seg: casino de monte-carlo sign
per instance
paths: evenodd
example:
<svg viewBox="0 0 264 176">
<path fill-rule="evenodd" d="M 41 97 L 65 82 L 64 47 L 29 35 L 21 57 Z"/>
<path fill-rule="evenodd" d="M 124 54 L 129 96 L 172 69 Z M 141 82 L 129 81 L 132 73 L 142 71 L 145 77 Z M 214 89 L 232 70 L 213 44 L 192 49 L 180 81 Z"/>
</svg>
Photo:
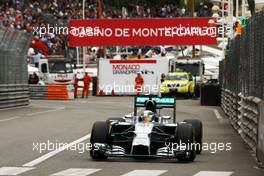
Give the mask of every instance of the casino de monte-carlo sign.
<svg viewBox="0 0 264 176">
<path fill-rule="evenodd" d="M 217 28 L 214 24 L 214 19 L 210 18 L 154 18 L 152 19 L 109 19 L 87 20 L 70 20 L 68 23 L 68 37 L 69 45 L 74 47 L 77 46 L 133 46 L 168 45 L 215 45 L 217 42 Z"/>
</svg>

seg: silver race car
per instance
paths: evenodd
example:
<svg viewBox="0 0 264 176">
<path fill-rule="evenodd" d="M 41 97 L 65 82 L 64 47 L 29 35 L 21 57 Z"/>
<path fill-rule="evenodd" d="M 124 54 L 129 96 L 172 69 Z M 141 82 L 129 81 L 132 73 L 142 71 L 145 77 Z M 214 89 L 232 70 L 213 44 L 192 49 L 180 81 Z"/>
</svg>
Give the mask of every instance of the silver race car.
<svg viewBox="0 0 264 176">
<path fill-rule="evenodd" d="M 109 157 L 139 157 L 144 158 L 148 157 L 165 158 L 177 159 L 180 161 L 194 161 L 196 154 L 201 154 L 202 144 L 202 121 L 195 119 L 189 119 L 182 122 L 176 122 L 176 99 L 165 97 L 136 96 L 134 102 L 134 113 L 121 118 L 109 118 L 108 120 L 95 122 L 92 129 L 90 141 L 92 145 L 92 149 L 90 150 L 90 154 L 93 159 L 106 159 Z M 173 109 L 173 123 L 170 123 L 170 116 L 164 116 L 160 115 L 161 108 L 169 108 Z M 143 112 L 138 115 L 138 107 L 144 108 Z"/>
</svg>

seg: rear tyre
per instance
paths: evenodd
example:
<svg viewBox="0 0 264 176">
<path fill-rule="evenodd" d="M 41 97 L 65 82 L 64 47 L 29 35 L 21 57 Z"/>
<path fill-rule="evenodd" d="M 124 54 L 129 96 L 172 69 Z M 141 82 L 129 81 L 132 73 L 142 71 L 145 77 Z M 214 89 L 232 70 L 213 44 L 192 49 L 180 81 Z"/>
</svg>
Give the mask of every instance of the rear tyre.
<svg viewBox="0 0 264 176">
<path fill-rule="evenodd" d="M 198 84 L 195 85 L 194 94 L 195 98 L 199 98 L 200 96 L 200 85 Z"/>
<path fill-rule="evenodd" d="M 192 125 L 195 131 L 194 134 L 195 132 L 195 137 L 196 149 L 196 153 L 199 154 L 202 152 L 202 145 L 203 131 L 202 122 L 200 120 L 194 119 L 187 119 L 183 121 Z"/>
<path fill-rule="evenodd" d="M 167 94 L 163 93 L 161 93 L 161 97 L 167 97 Z"/>
<path fill-rule="evenodd" d="M 189 98 L 193 99 L 194 97 L 194 93 L 193 92 L 189 92 Z"/>
<path fill-rule="evenodd" d="M 103 153 L 95 149 L 95 148 L 94 144 L 97 143 L 108 144 L 109 136 L 109 124 L 106 122 L 99 121 L 94 123 L 91 134 L 90 142 L 92 145 L 92 149 L 90 151 L 90 156 L 94 159 L 106 159 L 109 157 Z"/>
<path fill-rule="evenodd" d="M 179 123 L 177 127 L 177 140 L 178 144 L 182 143 L 181 144 L 186 146 L 186 154 L 188 151 L 189 155 L 179 156 L 176 158 L 180 161 L 190 162 L 194 161 L 194 160 L 196 156 L 196 152 L 194 146 L 193 148 L 193 144 L 195 141 L 194 130 L 192 126 L 190 124 L 184 123 Z"/>
<path fill-rule="evenodd" d="M 190 97 L 190 93 L 188 92 L 184 94 L 185 99 L 189 99 Z"/>
</svg>

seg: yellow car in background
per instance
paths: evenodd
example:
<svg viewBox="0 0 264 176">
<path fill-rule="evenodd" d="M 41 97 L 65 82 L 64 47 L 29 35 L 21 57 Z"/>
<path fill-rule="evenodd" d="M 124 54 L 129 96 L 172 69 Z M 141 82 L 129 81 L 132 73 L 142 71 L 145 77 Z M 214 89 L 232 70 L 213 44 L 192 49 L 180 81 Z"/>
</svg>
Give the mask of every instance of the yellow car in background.
<svg viewBox="0 0 264 176">
<path fill-rule="evenodd" d="M 160 90 L 161 96 L 174 96 L 182 94 L 183 95 L 187 98 L 192 97 L 194 94 L 195 84 L 192 77 L 189 73 L 185 72 L 171 72 L 173 73 L 169 73 L 165 76 L 165 80 L 161 83 Z"/>
</svg>

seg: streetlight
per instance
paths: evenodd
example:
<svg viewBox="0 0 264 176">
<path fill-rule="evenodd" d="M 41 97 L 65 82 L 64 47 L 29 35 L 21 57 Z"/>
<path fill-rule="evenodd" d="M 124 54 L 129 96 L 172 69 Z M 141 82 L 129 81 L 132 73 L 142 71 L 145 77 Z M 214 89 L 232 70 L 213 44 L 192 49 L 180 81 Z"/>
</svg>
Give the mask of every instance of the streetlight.
<svg viewBox="0 0 264 176">
<path fill-rule="evenodd" d="M 191 15 L 194 19 L 195 14 L 194 16 L 195 10 L 195 0 L 191 0 L 191 5 L 190 3 L 191 7 Z M 192 58 L 196 57 L 195 56 L 195 45 L 193 45 L 192 48 Z"/>
<path fill-rule="evenodd" d="M 82 19 L 85 20 L 85 4 L 86 0 L 81 1 L 83 2 L 82 5 Z M 85 75 L 85 52 L 86 50 L 84 45 L 83 48 L 83 69 Z"/>
</svg>

